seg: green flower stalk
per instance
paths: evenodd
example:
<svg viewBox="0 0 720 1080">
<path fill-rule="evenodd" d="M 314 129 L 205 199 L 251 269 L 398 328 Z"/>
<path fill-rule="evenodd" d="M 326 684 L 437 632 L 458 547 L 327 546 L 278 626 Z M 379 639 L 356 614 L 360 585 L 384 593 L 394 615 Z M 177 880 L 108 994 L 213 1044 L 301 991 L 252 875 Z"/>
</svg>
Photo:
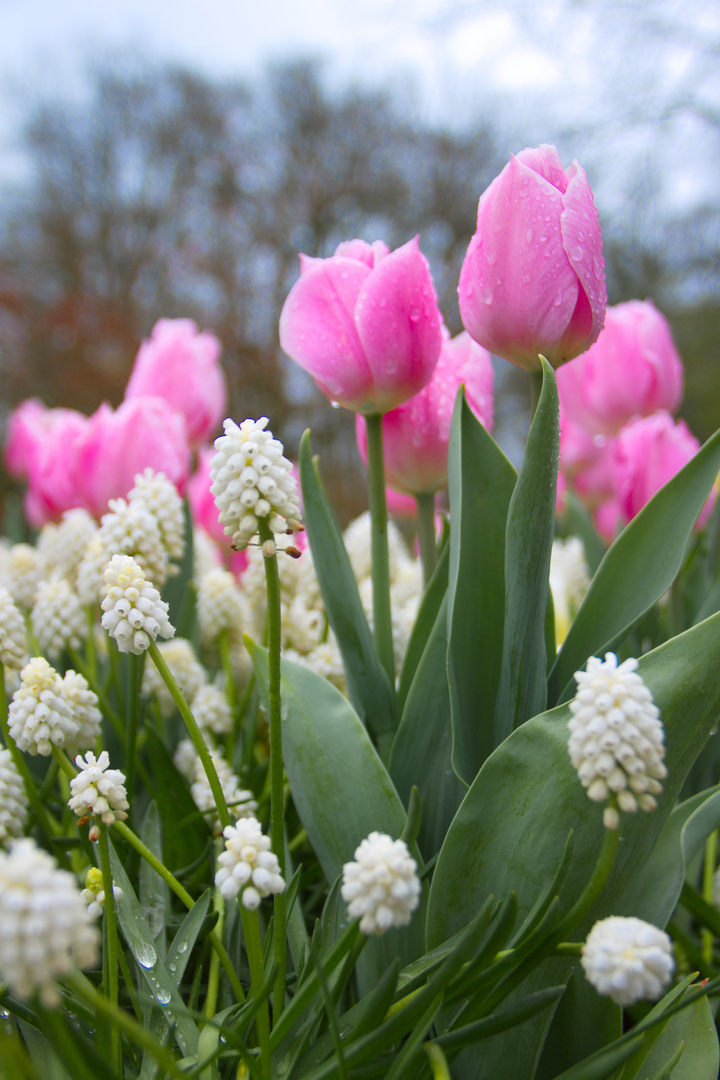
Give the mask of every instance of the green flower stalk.
<svg viewBox="0 0 720 1080">
<path fill-rule="evenodd" d="M 388 527 L 382 435 L 382 415 L 366 415 L 367 438 L 369 506 L 371 521 L 371 564 L 372 570 L 374 634 L 377 654 L 393 690 L 395 686 L 395 668 L 393 644 L 388 541 Z"/>
</svg>

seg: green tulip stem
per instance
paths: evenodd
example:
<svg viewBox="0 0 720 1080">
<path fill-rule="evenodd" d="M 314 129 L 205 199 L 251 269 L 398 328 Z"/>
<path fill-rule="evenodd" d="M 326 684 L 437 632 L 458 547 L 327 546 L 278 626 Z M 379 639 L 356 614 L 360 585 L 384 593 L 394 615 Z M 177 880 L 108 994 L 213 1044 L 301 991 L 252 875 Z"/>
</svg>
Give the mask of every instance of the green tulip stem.
<svg viewBox="0 0 720 1080">
<path fill-rule="evenodd" d="M 264 555 L 267 598 L 268 696 L 268 713 L 270 756 L 270 793 L 272 849 L 278 860 L 281 875 L 285 878 L 286 869 L 284 815 L 284 772 L 282 750 L 281 693 L 281 601 L 277 554 Z M 285 893 L 274 894 L 274 955 L 276 970 L 274 985 L 274 1014 L 276 1019 L 283 1012 L 285 998 L 287 902 Z M 273 535 L 265 522 L 260 522 L 260 542 L 267 543 L 273 541 Z"/>
<path fill-rule="evenodd" d="M 426 589 L 437 563 L 438 556 L 435 526 L 435 497 L 433 492 L 416 496 L 418 540 L 423 571 L 423 584 Z"/>
<path fill-rule="evenodd" d="M 213 760 L 185 697 L 176 682 L 155 642 L 151 641 L 148 652 L 160 675 L 171 694 L 185 724 L 196 751 L 202 763 L 216 806 L 220 823 L 223 829 L 232 823 L 226 801 Z"/>
<path fill-rule="evenodd" d="M 601 849 L 595 866 L 589 881 L 579 898 L 560 922 L 552 936 L 553 945 L 562 941 L 568 932 L 580 924 L 600 895 L 606 883 L 619 848 L 620 842 L 620 830 L 606 828 Z"/>
<path fill-rule="evenodd" d="M 369 498 L 371 525 L 371 557 L 374 633 L 377 655 L 387 675 L 392 691 L 395 686 L 395 670 L 393 644 L 390 587 L 387 507 L 386 503 L 384 462 L 382 436 L 382 414 L 366 415 Z"/>
<path fill-rule="evenodd" d="M 104 959 L 104 986 L 107 998 L 113 1007 L 118 1008 L 119 986 L 118 959 L 119 948 L 117 918 L 113 890 L 107 829 L 104 824 L 100 826 L 98 843 L 104 895 L 105 935 L 106 953 Z M 110 1057 L 113 1067 L 118 1075 L 122 1075 L 122 1050 L 119 1027 L 114 1023 L 111 1027 Z"/>
</svg>

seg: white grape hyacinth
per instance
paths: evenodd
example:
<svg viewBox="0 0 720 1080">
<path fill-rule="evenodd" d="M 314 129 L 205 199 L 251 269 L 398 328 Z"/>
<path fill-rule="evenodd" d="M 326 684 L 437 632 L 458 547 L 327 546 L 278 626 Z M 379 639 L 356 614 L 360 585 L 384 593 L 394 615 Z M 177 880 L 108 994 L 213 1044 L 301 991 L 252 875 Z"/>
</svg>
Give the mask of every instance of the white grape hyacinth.
<svg viewBox="0 0 720 1080">
<path fill-rule="evenodd" d="M 241 902 L 247 910 L 255 910 L 263 897 L 284 892 L 286 883 L 281 875 L 277 856 L 270 850 L 270 839 L 263 834 L 259 821 L 254 816 L 242 817 L 234 826 L 226 826 L 222 832 L 225 839 L 225 850 L 217 857 L 220 867 L 215 876 L 215 883 L 225 899 L 234 899 L 239 893 Z"/>
<path fill-rule="evenodd" d="M 216 453 L 211 462 L 211 491 L 219 511 L 219 519 L 236 550 L 244 550 L 259 531 L 261 521 L 265 522 L 272 533 L 294 532 L 302 529 L 301 512 L 296 482 L 292 474 L 292 463 L 284 457 L 282 444 L 266 429 L 268 419 L 264 416 L 258 420 L 246 419 L 238 426 L 231 418 L 224 421 L 224 435 L 215 440 Z M 268 548 L 262 547 L 265 554 L 274 554 L 273 541 L 266 541 Z"/>
<path fill-rule="evenodd" d="M 389 835 L 374 831 L 359 845 L 354 854 L 355 861 L 344 864 L 341 892 L 351 918 L 360 917 L 360 930 L 366 934 L 382 935 L 390 928 L 406 926 L 420 901 L 421 886 L 417 873 L 417 865 L 403 840 L 393 840 Z"/>
<path fill-rule="evenodd" d="M 23 835 L 27 816 L 28 801 L 23 782 L 17 770 L 10 751 L 6 749 L 0 749 L 0 845 L 7 848 L 12 841 Z"/>
<path fill-rule="evenodd" d="M 75 719 L 59 676 L 43 657 L 35 657 L 30 660 L 21 673 L 21 685 L 14 694 L 9 708 L 8 723 L 10 736 L 22 751 L 35 755 L 50 756 L 53 745 L 61 748 L 73 744 L 80 730 L 80 725 Z"/>
<path fill-rule="evenodd" d="M 85 887 L 80 894 L 87 906 L 87 913 L 92 920 L 101 917 L 105 904 L 105 893 L 103 887 L 103 878 L 101 870 L 96 867 L 91 867 L 86 874 Z M 123 890 L 118 886 L 113 885 L 112 889 L 113 897 L 117 903 L 123 896 Z"/>
<path fill-rule="evenodd" d="M 58 867 L 56 861 L 29 837 L 14 842 L 9 853 L 0 853 L 0 980 L 6 982 L 12 991 L 24 998 L 30 998 L 37 991 L 47 1007 L 56 1005 L 61 1001 L 53 982 L 77 968 L 93 967 L 98 959 L 100 933 L 90 918 L 74 875 Z"/>
<path fill-rule="evenodd" d="M 99 697 L 91 690 L 87 681 L 82 674 L 69 669 L 62 680 L 62 687 L 71 709 L 73 718 L 79 726 L 77 734 L 65 743 L 65 749 L 69 756 L 73 757 L 81 751 L 93 746 L 101 733 L 102 715 L 98 707 Z"/>
<path fill-rule="evenodd" d="M 148 466 L 143 472 L 135 475 L 134 486 L 128 494 L 129 504 L 142 503 L 154 517 L 158 525 L 163 543 L 170 558 L 176 560 L 182 557 L 184 550 L 184 533 L 185 527 L 183 502 L 175 486 L 163 472 L 156 472 Z"/>
<path fill-rule="evenodd" d="M 25 625 L 22 614 L 14 602 L 8 590 L 0 585 L 0 662 L 7 667 L 18 669 L 23 667 L 27 661 L 27 653 L 25 635 Z"/>
<path fill-rule="evenodd" d="M 40 583 L 36 592 L 31 614 L 31 621 L 34 634 L 40 649 L 52 662 L 57 662 L 66 648 L 77 650 L 88 633 L 87 619 L 79 597 L 66 578 L 54 577 Z"/>
<path fill-rule="evenodd" d="M 654 703 L 650 691 L 637 671 L 638 660 L 631 658 L 619 664 L 616 654 L 607 653 L 603 662 L 597 657 L 589 658 L 585 671 L 576 672 L 577 692 L 569 707 L 572 713 L 568 750 L 573 765 L 591 800 L 598 802 L 611 801 L 604 813 L 604 822 L 607 828 L 618 828 L 620 811 L 653 810 L 657 805 L 655 797 L 663 791 L 660 781 L 666 777 L 664 732 L 658 708 Z"/>
<path fill-rule="evenodd" d="M 168 618 L 168 604 L 161 600 L 159 592 L 146 578 L 142 568 L 131 556 L 114 554 L 104 572 L 105 594 L 101 604 L 103 613 L 101 624 L 116 641 L 119 651 L 139 655 L 146 650 L 157 637 L 172 638 L 175 632 Z"/>
<path fill-rule="evenodd" d="M 639 918 L 612 916 L 596 922 L 583 945 L 581 963 L 587 979 L 602 996 L 609 996 L 617 1005 L 628 1006 L 640 1000 L 657 1000 L 670 980 L 674 969 L 671 940 L 665 932 Z"/>
<path fill-rule="evenodd" d="M 78 817 L 99 816 L 106 825 L 111 825 L 116 821 L 124 821 L 128 816 L 126 812 L 129 806 L 125 786 L 126 777 L 121 771 L 109 768 L 109 756 L 107 751 L 102 751 L 97 759 L 92 751 L 88 751 L 84 758 L 78 755 L 74 761 L 80 772 L 70 780 L 71 797 L 67 804 Z"/>
</svg>

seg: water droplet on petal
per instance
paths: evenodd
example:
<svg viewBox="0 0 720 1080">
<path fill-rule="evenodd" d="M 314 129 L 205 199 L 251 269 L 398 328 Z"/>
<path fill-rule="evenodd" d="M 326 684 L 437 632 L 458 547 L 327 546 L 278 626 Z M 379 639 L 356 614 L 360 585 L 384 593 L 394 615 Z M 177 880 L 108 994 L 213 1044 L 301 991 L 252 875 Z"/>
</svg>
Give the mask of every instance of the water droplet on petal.
<svg viewBox="0 0 720 1080">
<path fill-rule="evenodd" d="M 411 322 L 416 323 L 420 320 L 421 315 L 418 309 L 413 308 L 410 312 L 409 317 Z"/>
<path fill-rule="evenodd" d="M 494 292 L 493 287 L 488 285 L 484 288 L 483 293 L 483 300 L 486 305 L 492 304 Z"/>
<path fill-rule="evenodd" d="M 571 249 L 570 254 L 570 258 L 575 261 L 582 259 L 583 255 L 583 248 L 579 245 L 577 245 Z"/>
<path fill-rule="evenodd" d="M 531 276 L 528 272 L 522 276 L 522 281 L 527 284 L 531 281 Z"/>
<path fill-rule="evenodd" d="M 525 237 L 528 244 L 532 243 L 534 235 L 533 228 L 528 228 L 525 233 Z"/>
</svg>

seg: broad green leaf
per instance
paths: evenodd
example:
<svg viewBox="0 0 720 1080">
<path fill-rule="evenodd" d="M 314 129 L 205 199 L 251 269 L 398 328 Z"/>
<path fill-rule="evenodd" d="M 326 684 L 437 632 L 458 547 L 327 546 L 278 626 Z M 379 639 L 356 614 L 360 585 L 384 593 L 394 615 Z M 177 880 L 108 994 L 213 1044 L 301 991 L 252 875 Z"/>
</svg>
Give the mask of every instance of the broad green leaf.
<svg viewBox="0 0 720 1080">
<path fill-rule="evenodd" d="M 366 730 L 346 698 L 325 679 L 301 665 L 283 659 L 281 688 L 283 759 L 294 803 L 329 884 L 341 875 L 344 862 L 352 861 L 358 844 L 375 829 L 399 839 L 408 820 L 400 798 Z M 369 990 L 397 953 L 405 964 L 422 954 L 422 909 L 416 912 L 410 925 L 368 942 L 359 964 L 363 991 Z M 267 651 L 251 641 L 247 642 L 261 694 L 267 696 Z"/>
<path fill-rule="evenodd" d="M 608 550 L 577 613 L 549 678 L 548 699 L 551 704 L 564 697 L 575 670 L 583 667 L 590 656 L 600 655 L 624 634 L 665 592 L 680 569 L 685 546 L 694 524 L 709 494 L 720 466 L 720 432 L 717 432 L 684 468 L 663 487 L 656 494 L 627 526 Z"/>
<path fill-rule="evenodd" d="M 385 673 L 377 658 L 372 637 L 358 592 L 357 584 L 335 515 L 311 457 L 308 432 L 306 430 L 300 445 L 299 465 L 303 500 L 303 513 L 314 564 L 328 619 L 337 640 L 345 668 L 350 699 L 359 717 L 376 737 L 394 731 L 396 724 L 392 690 Z"/>
<path fill-rule="evenodd" d="M 553 1080 L 559 1072 L 570 1067 L 622 1035 L 622 1009 L 610 999 L 602 996 L 587 982 L 582 969 L 578 966 L 573 973 L 565 993 L 559 1002 L 545 1040 L 537 1070 L 533 1080 Z"/>
<path fill-rule="evenodd" d="M 643 870 L 623 896 L 616 913 L 620 915 L 636 916 L 661 928 L 665 926 L 675 907 L 680 894 L 689 864 L 702 849 L 708 836 L 720 826 L 720 789 L 714 788 L 685 801 L 675 808 L 666 823 Z"/>
<path fill-rule="evenodd" d="M 118 925 L 154 1003 L 174 1031 L 175 1038 L 183 1054 L 188 1057 L 196 1052 L 199 1034 L 197 1026 L 190 1016 L 179 994 L 174 981 L 160 956 L 132 885 L 114 848 L 110 842 L 110 855 L 113 881 L 122 889 L 122 896 L 117 902 Z"/>
<path fill-rule="evenodd" d="M 573 857 L 561 896 L 565 911 L 583 889 L 601 846 L 603 832 L 600 808 L 587 798 L 567 754 L 569 707 L 565 705 L 533 719 L 515 731 L 487 760 L 451 824 L 434 873 L 428 912 L 427 947 L 432 948 L 466 925 L 488 894 L 505 895 L 517 891 L 521 915 L 529 910 L 560 858 L 570 827 L 575 832 Z M 673 808 L 689 768 L 701 750 L 720 712 L 720 618 L 719 614 L 641 658 L 639 668 L 661 710 L 666 732 L 668 776 L 656 812 L 624 816 L 623 843 L 602 895 L 585 922 L 613 913 L 647 860 Z M 528 1025 L 511 1045 L 496 1039 L 485 1047 L 482 1069 L 473 1080 L 491 1076 L 503 1055 L 513 1062 L 518 1076 L 534 1060 L 545 1033 L 539 1022 Z M 573 963 L 553 959 L 538 972 L 554 984 L 569 977 Z M 530 979 L 524 985 L 524 993 L 536 988 Z M 458 1071 L 458 1080 L 473 1073 Z"/>
<path fill-rule="evenodd" d="M 437 565 L 422 599 L 408 645 L 402 667 L 398 690 L 398 707 L 401 717 L 404 705 L 418 666 L 426 647 L 441 605 L 447 593 L 449 560 L 449 538 L 441 551 Z"/>
<path fill-rule="evenodd" d="M 453 770 L 451 761 L 452 733 L 449 692 L 446 672 L 447 632 L 446 599 L 442 603 L 407 698 L 401 721 L 392 746 L 388 768 L 400 796 L 407 807 L 412 786 L 418 786 L 422 803 L 418 844 L 426 861 L 439 850 L 448 827 L 464 795 L 466 789 Z"/>
<path fill-rule="evenodd" d="M 160 955 L 164 958 L 166 945 L 165 938 L 166 917 L 169 911 L 169 893 L 168 886 L 145 860 L 141 860 L 139 875 L 139 900 L 145 917 Z M 147 847 L 162 861 L 162 827 L 156 803 L 152 801 L 149 806 L 143 822 L 141 838 Z"/>
<path fill-rule="evenodd" d="M 448 595 L 448 679 L 450 688 L 453 737 L 452 761 L 457 775 L 468 784 L 472 782 L 483 762 L 493 749 L 493 727 L 496 698 L 502 661 L 505 602 L 505 533 L 508 508 L 516 478 L 515 470 L 468 406 L 462 388 L 456 400 L 449 446 L 449 493 L 452 525 L 451 529 Z"/>
<path fill-rule="evenodd" d="M 555 376 L 549 364 L 543 359 L 542 389 L 527 441 L 523 462 L 508 508 L 505 544 L 505 609 L 501 676 L 496 699 L 494 745 L 498 745 L 518 726 L 545 709 L 547 698 L 547 658 L 545 640 L 545 627 L 551 550 L 553 541 L 559 445 L 559 407 Z"/>
<path fill-rule="evenodd" d="M 666 1075 L 673 1080 L 717 1080 L 720 1057 L 717 1034 L 711 1008 L 707 998 L 701 998 L 670 1018 L 665 1028 L 640 1066 L 627 1077 L 623 1073 L 623 1080 L 643 1080 L 647 1077 L 656 1080 Z M 682 1053 L 670 1072 L 664 1073 L 668 1063 L 674 1056 L 681 1043 L 685 1043 Z"/>
</svg>

